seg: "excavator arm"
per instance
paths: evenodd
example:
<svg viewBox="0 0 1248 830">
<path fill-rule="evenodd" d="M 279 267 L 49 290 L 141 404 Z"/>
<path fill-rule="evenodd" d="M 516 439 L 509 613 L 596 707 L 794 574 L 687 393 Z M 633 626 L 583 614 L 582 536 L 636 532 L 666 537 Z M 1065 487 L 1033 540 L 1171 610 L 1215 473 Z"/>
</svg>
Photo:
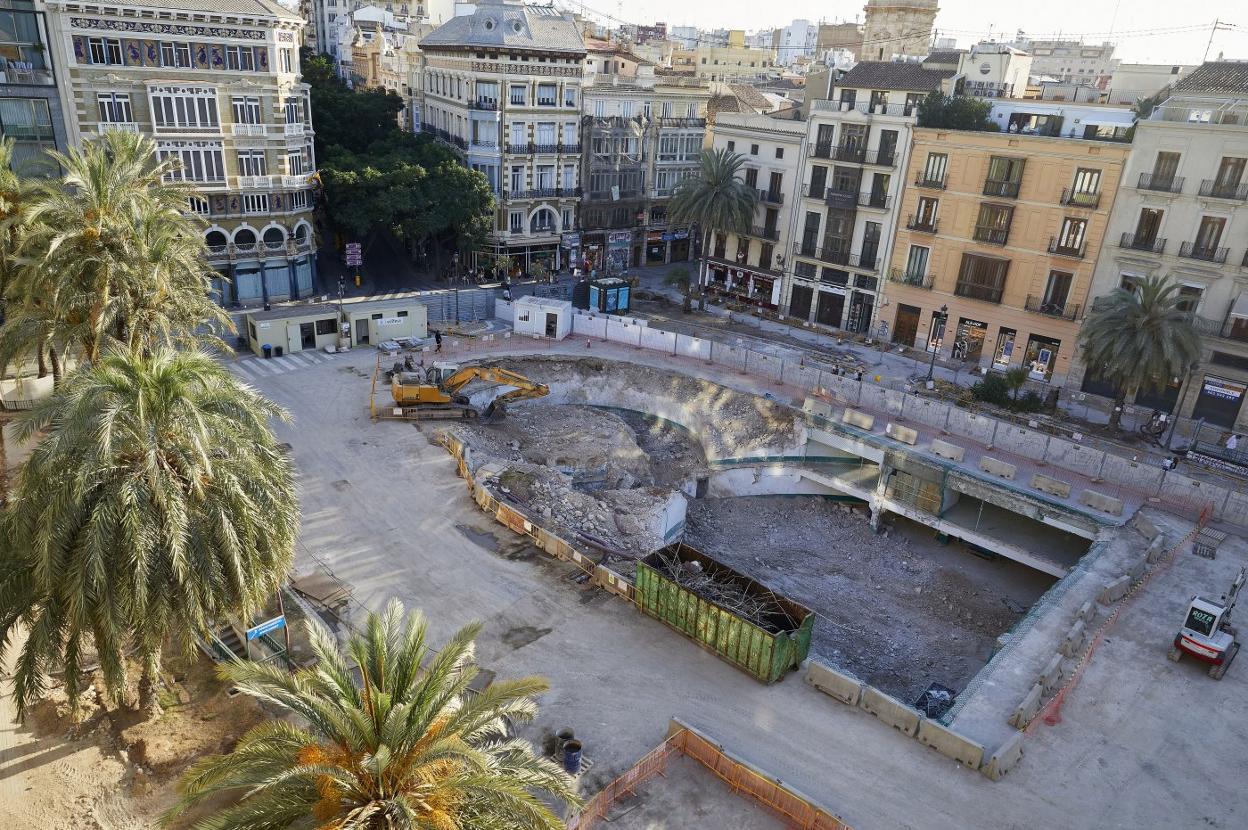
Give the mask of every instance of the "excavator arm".
<svg viewBox="0 0 1248 830">
<path fill-rule="evenodd" d="M 479 366 L 468 366 L 447 378 L 442 387 L 447 394 L 454 395 L 475 379 L 515 387 L 514 389 L 497 397 L 487 406 L 484 414 L 487 419 L 501 413 L 508 403 L 520 400 L 542 397 L 550 393 L 546 385 L 535 382 L 517 373 L 497 367 Z"/>
</svg>

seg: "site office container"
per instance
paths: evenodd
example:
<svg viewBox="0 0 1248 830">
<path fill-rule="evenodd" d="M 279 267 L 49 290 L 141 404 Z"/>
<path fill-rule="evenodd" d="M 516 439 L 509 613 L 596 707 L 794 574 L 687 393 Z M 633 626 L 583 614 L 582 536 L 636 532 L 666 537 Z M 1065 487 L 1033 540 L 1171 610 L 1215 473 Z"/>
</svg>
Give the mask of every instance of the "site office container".
<svg viewBox="0 0 1248 830">
<path fill-rule="evenodd" d="M 664 548 L 636 562 L 635 599 L 644 613 L 661 621 L 765 683 L 776 682 L 790 669 L 797 669 L 808 654 L 815 616 L 811 610 L 777 594 L 761 584 L 687 545 L 678 544 Z M 683 587 L 666 575 L 664 563 L 673 560 L 682 563 L 698 561 L 704 573 L 718 580 L 735 583 L 748 596 L 763 599 L 767 609 L 762 625 L 744 618 L 730 610 Z"/>
</svg>

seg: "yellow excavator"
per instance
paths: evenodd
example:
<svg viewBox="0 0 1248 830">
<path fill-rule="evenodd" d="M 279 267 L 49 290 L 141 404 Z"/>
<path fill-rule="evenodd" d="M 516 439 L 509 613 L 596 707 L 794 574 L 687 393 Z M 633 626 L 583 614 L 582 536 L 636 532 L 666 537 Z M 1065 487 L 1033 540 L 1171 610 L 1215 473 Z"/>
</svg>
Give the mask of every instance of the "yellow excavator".
<svg viewBox="0 0 1248 830">
<path fill-rule="evenodd" d="M 406 419 L 472 419 L 480 416 L 487 420 L 502 418 L 508 403 L 526 399 L 543 397 L 549 393 L 549 388 L 512 371 L 496 367 L 482 366 L 459 367 L 451 364 L 436 363 L 426 370 L 392 373 L 391 390 L 396 407 Z M 462 390 L 474 380 L 483 380 L 499 386 L 510 386 L 516 388 L 495 398 L 481 411 L 473 406 Z"/>
</svg>

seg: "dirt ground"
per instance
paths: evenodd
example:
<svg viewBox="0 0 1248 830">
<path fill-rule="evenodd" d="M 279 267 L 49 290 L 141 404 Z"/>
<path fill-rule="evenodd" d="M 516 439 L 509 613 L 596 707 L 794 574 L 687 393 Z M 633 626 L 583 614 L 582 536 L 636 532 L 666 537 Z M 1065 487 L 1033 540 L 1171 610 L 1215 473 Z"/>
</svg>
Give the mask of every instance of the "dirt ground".
<svg viewBox="0 0 1248 830">
<path fill-rule="evenodd" d="M 149 721 L 132 709 L 99 706 L 98 684 L 83 695 L 77 723 L 63 691 L 57 690 L 31 712 L 25 725 L 16 725 L 10 700 L 4 698 L 0 715 L 7 728 L 0 731 L 0 828 L 55 828 L 59 830 L 143 830 L 159 826 L 159 815 L 175 802 L 175 780 L 190 763 L 204 755 L 228 750 L 244 732 L 266 717 L 259 705 L 246 696 L 227 697 L 225 685 L 216 678 L 213 664 L 200 654 L 190 660 L 169 660 L 165 669 L 177 684 L 160 693 L 161 714 Z M 135 692 L 130 688 L 123 702 L 132 706 Z"/>
<path fill-rule="evenodd" d="M 696 500 L 689 503 L 685 541 L 816 612 L 811 653 L 910 703 L 932 682 L 960 691 L 990 657 L 996 638 L 1010 628 L 1052 583 L 1052 578 L 1007 560 L 985 561 L 955 542 L 941 546 L 929 530 L 898 517 L 884 535 L 871 532 L 866 510 L 813 495 Z"/>
</svg>

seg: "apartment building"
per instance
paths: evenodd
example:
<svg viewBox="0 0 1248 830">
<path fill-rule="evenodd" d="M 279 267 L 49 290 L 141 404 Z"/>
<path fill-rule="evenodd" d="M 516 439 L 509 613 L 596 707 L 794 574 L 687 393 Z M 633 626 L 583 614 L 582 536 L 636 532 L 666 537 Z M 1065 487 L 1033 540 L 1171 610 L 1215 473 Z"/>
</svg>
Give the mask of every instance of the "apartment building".
<svg viewBox="0 0 1248 830">
<path fill-rule="evenodd" d="M 582 132 L 584 194 L 580 213 L 579 240 L 589 266 L 615 273 L 628 267 L 688 260 L 693 250 L 690 227 L 668 222 L 667 206 L 678 182 L 697 173 L 705 134 L 707 105 L 712 95 L 707 83 L 696 78 L 658 75 L 652 63 L 611 44 L 597 41 L 589 46 L 583 91 L 584 113 Z"/>
<path fill-rule="evenodd" d="M 1209 62 L 1188 73 L 1174 87 L 1170 97 L 1137 125 L 1129 160 L 1110 221 L 1108 242 L 1097 265 L 1092 295 L 1099 296 L 1148 276 L 1165 276 L 1177 283 L 1181 301 L 1203 337 L 1201 363 L 1185 378 L 1176 378 L 1163 390 L 1144 390 L 1133 399 L 1139 405 L 1169 411 L 1227 429 L 1248 430 L 1248 408 L 1242 406 L 1248 385 L 1248 62 Z M 1112 397 L 1114 390 L 1098 380 L 1095 367 L 1081 367 L 1081 390 Z"/>
<path fill-rule="evenodd" d="M 895 343 L 924 349 L 984 370 L 1025 366 L 1033 380 L 1062 384 L 1076 352 L 1079 328 L 1088 305 L 1094 267 L 1107 232 L 1110 211 L 1131 146 L 1120 141 L 1041 135 L 1036 132 L 975 132 L 916 127 L 901 210 L 905 218 L 893 248 L 880 334 Z M 1021 101 L 1006 106 L 1025 106 L 1034 102 Z"/>
<path fill-rule="evenodd" d="M 1058 81 L 1088 84 L 1103 90 L 1107 88 L 1117 63 L 1113 56 L 1115 49 L 1112 43 L 1092 44 L 1074 40 L 1050 39 L 1029 39 L 1021 32 L 1012 45 L 1032 55 L 1032 75 Z"/>
<path fill-rule="evenodd" d="M 424 55 L 422 129 L 459 149 L 466 164 L 486 175 L 497 197 L 495 222 L 487 253 L 514 257 L 526 270 L 538 261 L 555 270 L 579 256 L 574 237 L 581 187 L 579 179 L 581 98 L 586 48 L 574 17 L 551 6 L 527 6 L 515 0 L 482 0 L 430 33 L 419 44 Z"/>
<path fill-rule="evenodd" d="M 86 5 L 70 0 L 48 0 L 47 17 L 52 61 L 61 73 L 60 93 L 70 145 L 114 129 L 151 135 L 162 158 L 178 159 L 182 167 L 172 177 L 193 183 L 199 192 L 187 209 L 203 221 L 210 262 L 229 282 L 222 284 L 222 302 L 247 305 L 311 295 L 314 287 L 313 188 L 310 177 L 315 170 L 308 85 L 301 83 L 298 50 L 305 21 L 271 0 L 206 0 L 192 5 L 174 0 L 130 0 L 124 5 Z"/>
<path fill-rule="evenodd" d="M 856 333 L 874 332 L 883 278 L 897 225 L 898 208 L 919 104 L 930 91 L 938 90 L 952 72 L 927 69 L 915 63 L 860 62 L 833 85 L 827 99 L 811 99 L 801 164 L 801 187 L 793 192 L 799 203 L 794 212 L 790 266 L 780 307 L 789 316 Z"/>
<path fill-rule="evenodd" d="M 12 165 L 17 171 L 26 175 L 51 172 L 55 169 L 45 155 L 47 150 L 62 150 L 66 148 L 67 135 L 57 85 L 60 71 L 48 49 L 49 41 L 44 12 L 35 8 L 33 0 L 3 0 L 0 4 L 0 137 L 14 141 Z"/>
<path fill-rule="evenodd" d="M 742 172 L 745 183 L 757 191 L 758 197 L 753 223 L 748 232 L 740 234 L 715 232 L 703 258 L 706 268 L 701 280 L 710 292 L 748 302 L 765 309 L 777 310 L 781 304 L 794 202 L 792 190 L 797 177 L 806 128 L 802 122 L 755 114 L 720 113 L 715 120 L 712 138 L 712 149 L 733 152 L 745 158 Z"/>
</svg>

